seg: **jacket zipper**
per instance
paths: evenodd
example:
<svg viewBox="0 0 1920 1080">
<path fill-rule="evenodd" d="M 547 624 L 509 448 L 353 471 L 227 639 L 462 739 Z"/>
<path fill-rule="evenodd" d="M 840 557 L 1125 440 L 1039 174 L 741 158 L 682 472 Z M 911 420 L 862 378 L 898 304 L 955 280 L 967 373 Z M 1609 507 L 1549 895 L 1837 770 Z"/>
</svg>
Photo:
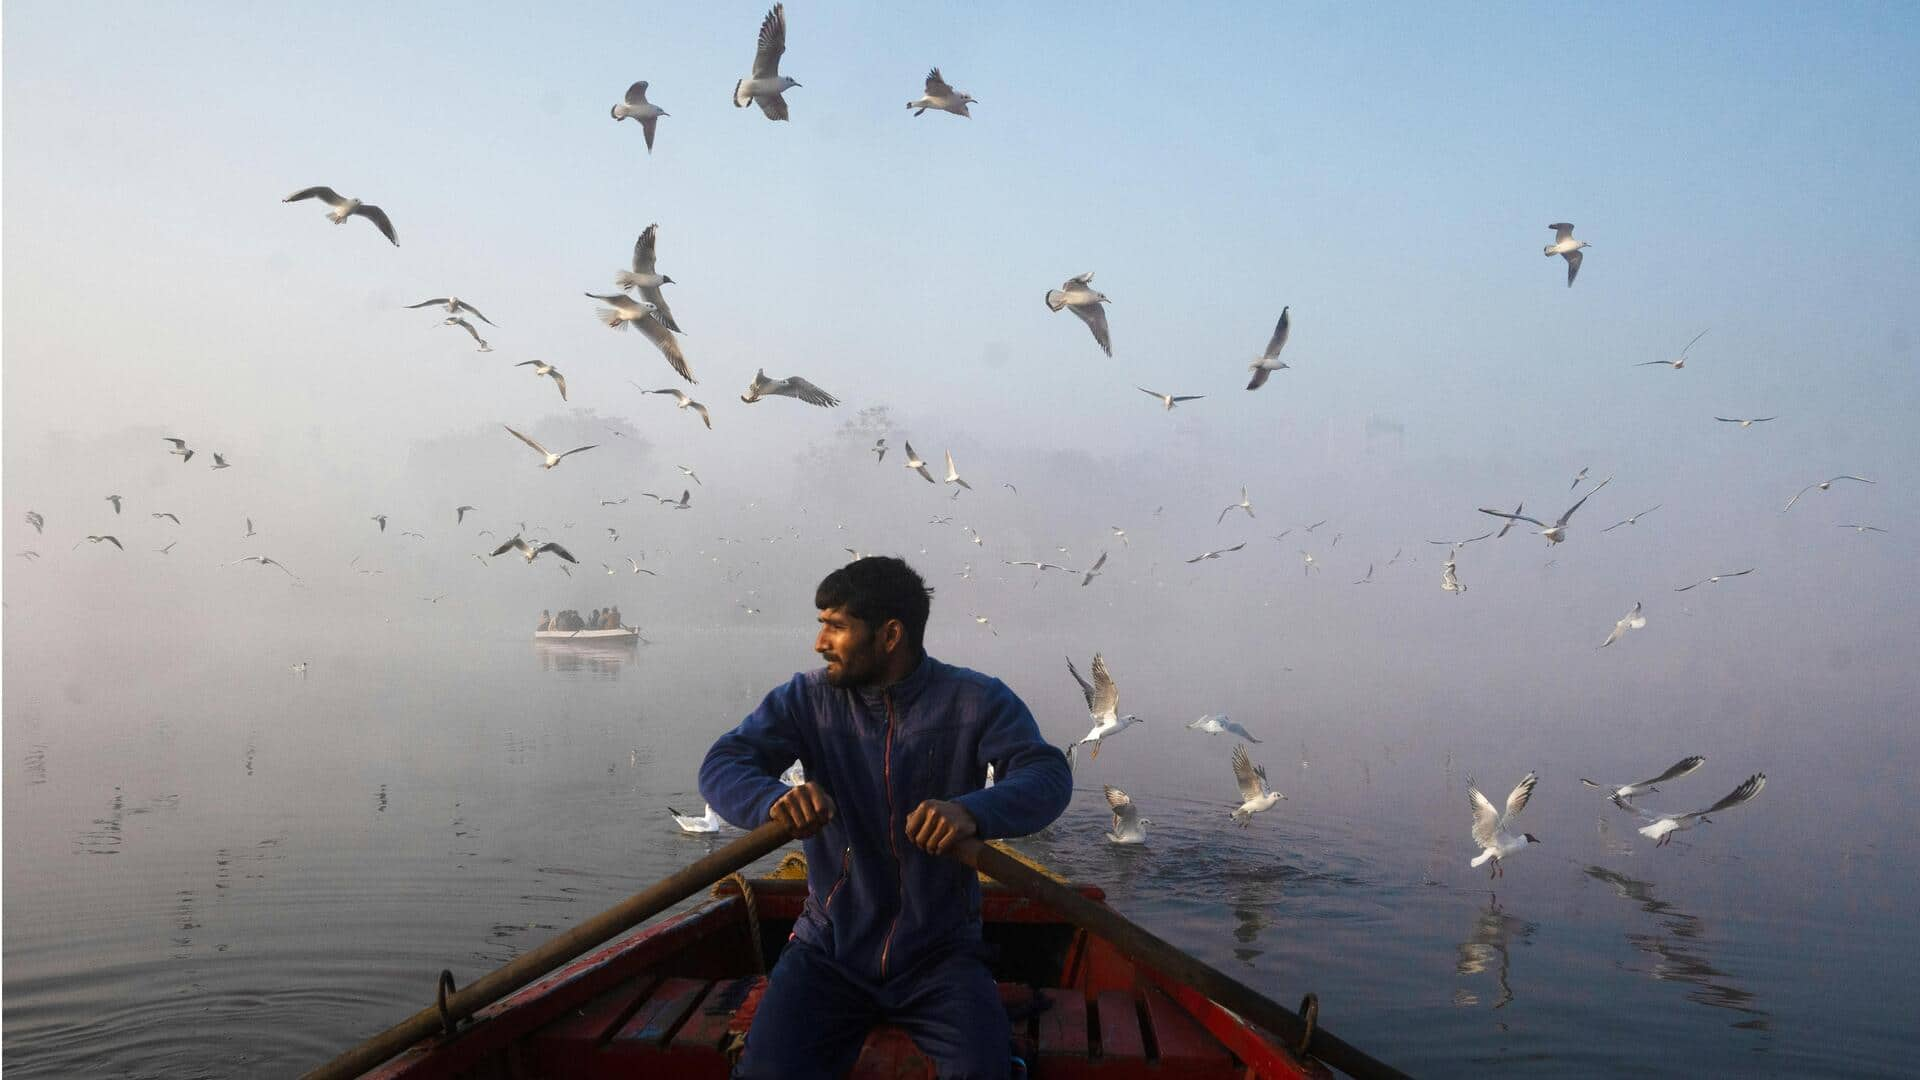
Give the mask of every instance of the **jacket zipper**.
<svg viewBox="0 0 1920 1080">
<path fill-rule="evenodd" d="M 904 869 L 900 859 L 897 841 L 899 829 L 894 822 L 894 801 L 891 780 L 891 750 L 895 725 L 895 714 L 890 692 L 883 694 L 887 712 L 887 729 L 883 753 L 883 773 L 887 800 L 889 845 L 895 864 L 897 888 L 896 912 L 883 943 L 879 967 L 880 977 L 885 980 L 891 941 L 904 908 Z"/>
<path fill-rule="evenodd" d="M 821 907 L 821 914 L 823 918 L 827 917 L 831 904 L 848 879 L 850 872 L 850 863 L 851 849 L 850 845 L 843 850 L 843 864 L 841 873 L 825 898 Z"/>
</svg>

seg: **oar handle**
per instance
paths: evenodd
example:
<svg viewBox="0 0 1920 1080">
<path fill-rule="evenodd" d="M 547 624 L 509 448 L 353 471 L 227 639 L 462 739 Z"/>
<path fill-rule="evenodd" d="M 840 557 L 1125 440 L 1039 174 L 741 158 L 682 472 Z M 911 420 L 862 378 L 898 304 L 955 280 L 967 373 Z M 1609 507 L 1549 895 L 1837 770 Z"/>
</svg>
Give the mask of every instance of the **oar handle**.
<svg viewBox="0 0 1920 1080">
<path fill-rule="evenodd" d="M 1362 1080 L 1406 1077 L 1404 1073 L 1369 1056 L 1315 1025 L 1311 1030 L 1297 1014 L 1162 939 L 1103 904 L 1092 902 L 1073 888 L 1049 878 L 1002 851 L 970 838 L 950 849 L 949 855 L 1021 894 L 1042 903 L 1076 925 L 1108 941 L 1129 959 L 1148 965 L 1284 1039 L 1296 1049 L 1306 1037 L 1305 1053 Z"/>
<path fill-rule="evenodd" d="M 786 824 L 770 821 L 651 886 L 445 997 L 443 1003 L 428 1007 L 303 1076 L 303 1080 L 339 1080 L 360 1075 L 417 1042 L 476 1013 L 481 1008 L 523 986 L 770 853 L 792 838 Z"/>
</svg>

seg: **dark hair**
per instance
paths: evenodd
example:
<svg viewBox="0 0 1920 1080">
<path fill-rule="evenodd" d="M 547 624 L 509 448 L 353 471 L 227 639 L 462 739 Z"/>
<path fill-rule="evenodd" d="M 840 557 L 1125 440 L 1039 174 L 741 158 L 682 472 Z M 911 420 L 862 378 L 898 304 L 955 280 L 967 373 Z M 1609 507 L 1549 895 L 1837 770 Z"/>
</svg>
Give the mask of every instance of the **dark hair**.
<svg viewBox="0 0 1920 1080">
<path fill-rule="evenodd" d="M 933 591 L 905 561 L 898 558 L 873 556 L 859 559 L 828 574 L 815 590 L 815 607 L 822 610 L 836 608 L 876 629 L 890 619 L 898 619 L 903 626 L 906 642 L 917 651 L 922 651 L 924 631 L 929 615 Z"/>
</svg>

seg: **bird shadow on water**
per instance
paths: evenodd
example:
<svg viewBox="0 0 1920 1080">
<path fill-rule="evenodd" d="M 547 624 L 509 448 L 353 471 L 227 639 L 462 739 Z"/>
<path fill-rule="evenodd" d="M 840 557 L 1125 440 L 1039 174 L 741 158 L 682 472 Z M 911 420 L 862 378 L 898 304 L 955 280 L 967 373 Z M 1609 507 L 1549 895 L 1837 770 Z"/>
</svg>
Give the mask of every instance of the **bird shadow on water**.
<svg viewBox="0 0 1920 1080">
<path fill-rule="evenodd" d="M 1690 984 L 1687 999 L 1711 1007 L 1733 1011 L 1742 1017 L 1730 1026 L 1744 1030 L 1771 1031 L 1771 1013 L 1755 1006 L 1756 995 L 1734 984 L 1728 974 L 1715 968 L 1706 952 L 1707 928 L 1701 920 L 1652 895 L 1655 885 L 1600 866 L 1587 866 L 1583 872 L 1590 878 L 1608 885 L 1617 896 L 1638 906 L 1656 925 L 1655 933 L 1633 932 L 1624 935 L 1629 945 L 1652 960 L 1644 973 L 1658 981 Z"/>
</svg>

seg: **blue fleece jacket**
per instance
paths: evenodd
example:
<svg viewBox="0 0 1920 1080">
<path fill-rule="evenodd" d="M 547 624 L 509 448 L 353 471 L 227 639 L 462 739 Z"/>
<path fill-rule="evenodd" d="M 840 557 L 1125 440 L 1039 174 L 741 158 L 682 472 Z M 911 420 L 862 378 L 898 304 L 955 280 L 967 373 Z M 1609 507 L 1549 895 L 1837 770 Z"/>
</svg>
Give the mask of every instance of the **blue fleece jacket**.
<svg viewBox="0 0 1920 1080">
<path fill-rule="evenodd" d="M 925 656 L 912 674 L 890 686 L 840 690 L 828 684 L 824 668 L 797 674 L 710 749 L 699 771 L 700 793 L 728 822 L 745 829 L 765 823 L 772 805 L 787 790 L 777 777 L 795 758 L 836 803 L 835 817 L 822 831 L 804 842 L 810 893 L 794 933 L 861 977 L 876 983 L 912 969 L 919 960 L 980 941 L 980 889 L 975 873 L 954 859 L 929 855 L 905 837 L 905 817 L 927 798 L 957 801 L 973 815 L 983 840 L 1037 832 L 1063 813 L 1071 796 L 1071 776 L 1063 752 L 1043 741 L 1029 708 L 1000 680 Z M 990 762 L 998 780 L 990 790 L 982 787 Z"/>
</svg>

